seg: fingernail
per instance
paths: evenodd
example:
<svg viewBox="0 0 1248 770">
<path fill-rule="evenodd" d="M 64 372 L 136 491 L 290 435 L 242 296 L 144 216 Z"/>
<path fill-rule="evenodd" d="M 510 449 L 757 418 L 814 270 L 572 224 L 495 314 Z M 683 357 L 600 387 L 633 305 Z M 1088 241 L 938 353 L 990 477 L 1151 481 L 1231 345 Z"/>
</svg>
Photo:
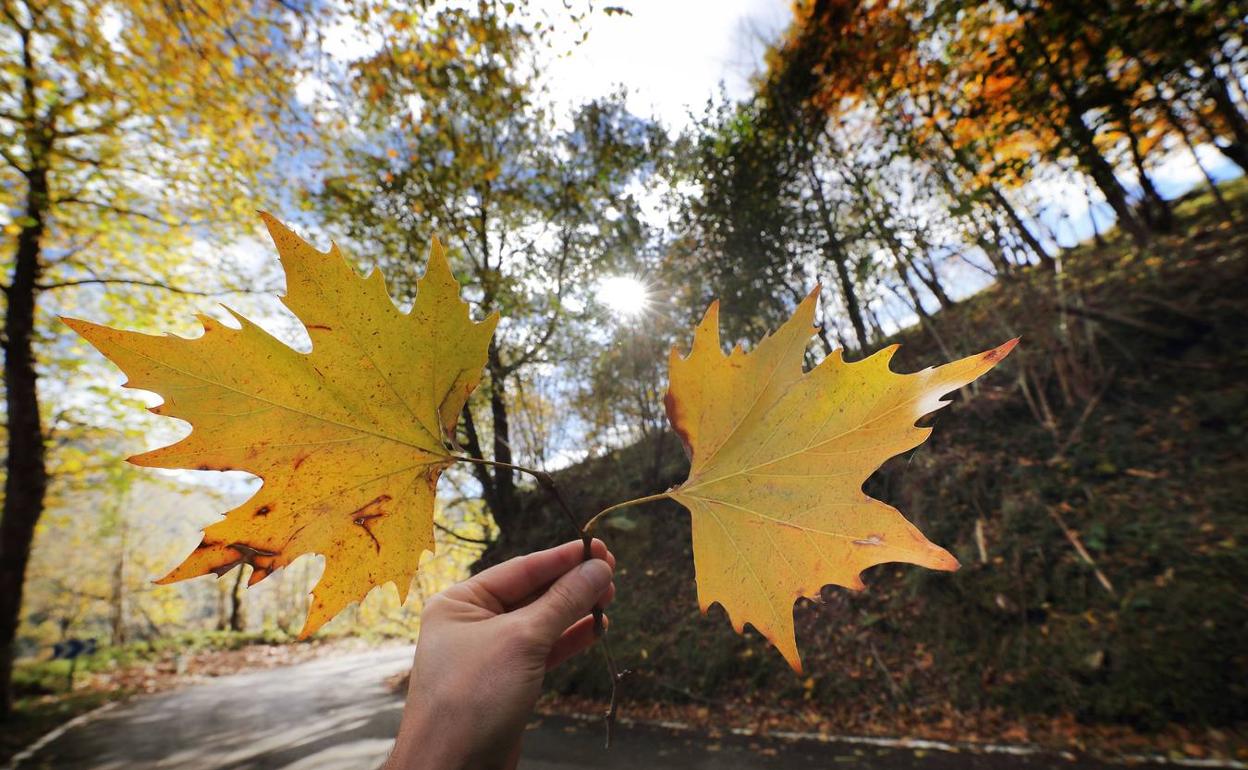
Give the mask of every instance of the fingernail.
<svg viewBox="0 0 1248 770">
<path fill-rule="evenodd" d="M 578 568 L 594 592 L 600 592 L 606 589 L 612 580 L 612 570 L 605 561 L 598 559 L 593 559 L 581 564 Z"/>
</svg>

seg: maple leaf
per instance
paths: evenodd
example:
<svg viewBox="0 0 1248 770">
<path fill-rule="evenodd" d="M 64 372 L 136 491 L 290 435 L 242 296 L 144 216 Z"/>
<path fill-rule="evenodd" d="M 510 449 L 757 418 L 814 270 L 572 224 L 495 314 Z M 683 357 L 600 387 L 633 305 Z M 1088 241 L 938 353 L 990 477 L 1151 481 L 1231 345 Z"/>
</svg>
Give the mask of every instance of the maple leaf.
<svg viewBox="0 0 1248 770">
<path fill-rule="evenodd" d="M 287 279 L 283 303 L 301 320 L 312 341 L 311 353 L 296 351 L 227 307 L 241 328 L 233 328 L 202 315 L 203 335 L 196 338 L 147 335 L 65 318 L 66 323 L 128 374 L 127 387 L 155 392 L 165 400 L 151 412 L 188 421 L 194 430 L 178 443 L 129 458 L 132 463 L 148 467 L 246 471 L 264 480 L 254 496 L 205 529 L 201 544 L 159 583 L 169 583 L 211 573 L 220 576 L 244 562 L 252 566 L 251 585 L 306 553 L 323 553 L 326 561 L 301 636 L 305 637 L 377 585 L 395 582 L 404 601 L 423 552 L 434 549 L 433 514 L 437 477 L 454 459 L 449 442 L 466 400 L 480 380 L 497 315 L 473 322 L 439 243 L 435 240 L 410 313 L 403 314 L 392 303 L 379 270 L 361 279 L 336 247 L 321 253 L 268 214 L 261 214 L 275 243 Z"/>
<path fill-rule="evenodd" d="M 941 397 L 987 372 L 1015 346 L 1017 339 L 979 355 L 912 374 L 897 374 L 888 369 L 895 345 L 856 363 L 845 363 L 837 350 L 809 372 L 803 372 L 804 352 L 812 334 L 817 288 L 779 329 L 747 353 L 738 346 L 727 356 L 720 350 L 717 302 L 712 304 L 698 327 L 688 356 L 671 351 L 669 388 L 665 401 L 670 422 L 682 438 L 692 462 L 688 480 L 666 494 L 690 510 L 698 599 L 704 614 L 714 602 L 723 606 L 738 634 L 750 623 L 779 650 L 798 673 L 802 667 L 794 633 L 793 605 L 799 597 L 817 598 L 824 584 L 862 590 L 861 570 L 884 562 L 906 562 L 951 572 L 960 566 L 951 554 L 930 542 L 894 508 L 863 493 L 862 484 L 886 459 L 923 443 L 931 429 L 915 427 L 916 420 L 948 403 Z"/>
</svg>

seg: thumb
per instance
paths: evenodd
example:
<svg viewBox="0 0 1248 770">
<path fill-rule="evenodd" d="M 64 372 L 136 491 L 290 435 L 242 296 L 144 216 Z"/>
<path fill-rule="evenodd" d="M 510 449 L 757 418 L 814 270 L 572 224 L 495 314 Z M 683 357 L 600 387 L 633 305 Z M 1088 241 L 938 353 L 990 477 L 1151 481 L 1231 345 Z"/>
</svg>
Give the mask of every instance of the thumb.
<svg viewBox="0 0 1248 770">
<path fill-rule="evenodd" d="M 522 621 L 531 625 L 543 641 L 553 644 L 566 629 L 589 613 L 601 595 L 606 591 L 612 580 L 612 568 L 602 559 L 593 559 L 578 565 L 563 575 L 543 594 L 530 604 L 516 611 Z"/>
</svg>

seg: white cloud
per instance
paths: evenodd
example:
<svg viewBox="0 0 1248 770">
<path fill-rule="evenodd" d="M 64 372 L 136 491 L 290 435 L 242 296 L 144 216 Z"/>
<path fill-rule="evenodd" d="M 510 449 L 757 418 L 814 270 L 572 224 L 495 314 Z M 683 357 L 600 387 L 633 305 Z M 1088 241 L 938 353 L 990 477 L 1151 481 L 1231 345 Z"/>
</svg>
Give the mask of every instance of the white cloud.
<svg viewBox="0 0 1248 770">
<path fill-rule="evenodd" d="M 562 105 L 569 107 L 604 94 L 620 83 L 629 90 L 629 107 L 636 113 L 658 117 L 671 128 L 687 125 L 690 108 L 697 113 L 723 82 L 729 96 L 740 97 L 749 93 L 749 78 L 760 65 L 766 42 L 784 29 L 792 18 L 787 4 L 779 0 L 643 0 L 621 3 L 632 16 L 609 16 L 597 10 L 589 22 L 589 39 L 549 65 L 548 72 L 553 97 Z"/>
<path fill-rule="evenodd" d="M 717 92 L 721 81 L 730 97 L 743 97 L 749 93 L 750 78 L 760 66 L 766 45 L 788 25 L 792 13 L 784 0 L 618 0 L 632 15 L 607 15 L 599 5 L 586 20 L 587 40 L 574 46 L 565 37 L 557 36 L 551 58 L 544 65 L 553 99 L 564 111 L 623 86 L 629 91 L 629 108 L 639 114 L 659 118 L 671 128 L 687 126 L 689 111 L 700 112 L 705 102 Z M 365 33 L 355 21 L 345 17 L 325 33 L 324 48 L 339 62 L 360 58 L 374 52 L 381 43 L 375 34 Z M 525 11 L 526 16 L 557 21 L 568 18 L 564 0 L 534 0 Z M 309 101 L 324 85 L 313 81 L 300 83 L 300 100 Z"/>
</svg>

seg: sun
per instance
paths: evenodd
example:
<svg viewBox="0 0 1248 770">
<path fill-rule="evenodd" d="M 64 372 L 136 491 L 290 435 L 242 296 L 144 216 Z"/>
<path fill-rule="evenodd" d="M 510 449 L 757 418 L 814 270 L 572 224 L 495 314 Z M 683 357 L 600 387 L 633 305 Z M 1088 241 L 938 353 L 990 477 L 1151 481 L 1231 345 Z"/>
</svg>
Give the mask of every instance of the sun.
<svg viewBox="0 0 1248 770">
<path fill-rule="evenodd" d="M 610 310 L 613 315 L 622 320 L 632 319 L 644 313 L 649 306 L 650 292 L 643 282 L 633 276 L 615 276 L 600 280 L 596 294 L 597 299 Z"/>
</svg>

